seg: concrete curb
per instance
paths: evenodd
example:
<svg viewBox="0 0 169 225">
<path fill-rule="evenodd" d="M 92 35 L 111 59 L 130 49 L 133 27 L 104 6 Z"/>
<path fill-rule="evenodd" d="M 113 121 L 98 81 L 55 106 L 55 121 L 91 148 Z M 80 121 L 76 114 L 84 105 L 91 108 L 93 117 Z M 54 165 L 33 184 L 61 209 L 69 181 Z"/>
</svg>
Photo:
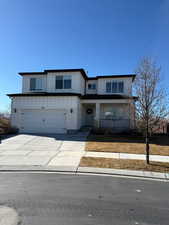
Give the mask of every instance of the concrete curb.
<svg viewBox="0 0 169 225">
<path fill-rule="evenodd" d="M 158 172 L 144 171 L 131 170 L 113 169 L 105 168 L 87 167 L 79 167 L 77 171 L 77 173 L 84 173 L 101 174 L 112 175 L 123 176 L 132 177 L 143 178 L 158 179 L 162 180 L 169 181 L 169 173 L 162 173 Z"/>
<path fill-rule="evenodd" d="M 3 172 L 14 172 L 25 173 L 23 172 L 30 173 L 49 173 L 64 173 L 78 175 L 78 174 L 102 175 L 108 175 L 125 177 L 142 178 L 149 179 L 153 179 L 167 181 L 169 182 L 169 173 L 163 173 L 146 171 L 126 170 L 104 168 L 88 167 L 79 167 L 76 169 L 73 167 L 67 166 L 69 167 L 62 167 L 60 166 L 56 167 L 52 166 L 48 167 L 38 166 L 0 166 L 0 173 Z"/>
<path fill-rule="evenodd" d="M 58 167 L 54 166 L 0 166 L 0 172 L 61 172 L 72 173 L 76 173 L 77 169 L 77 168 L 69 166 L 56 166 Z"/>
</svg>

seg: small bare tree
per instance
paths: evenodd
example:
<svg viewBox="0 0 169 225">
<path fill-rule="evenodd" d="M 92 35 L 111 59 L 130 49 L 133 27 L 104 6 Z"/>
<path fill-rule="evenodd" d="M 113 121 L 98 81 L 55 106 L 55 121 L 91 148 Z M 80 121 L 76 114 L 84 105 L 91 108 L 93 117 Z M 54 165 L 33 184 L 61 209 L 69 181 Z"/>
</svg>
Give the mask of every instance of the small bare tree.
<svg viewBox="0 0 169 225">
<path fill-rule="evenodd" d="M 138 100 L 136 104 L 136 115 L 137 121 L 141 121 L 142 124 L 144 128 L 145 133 L 146 153 L 146 159 L 148 165 L 149 163 L 149 135 L 153 128 L 154 127 L 158 126 L 161 120 L 165 118 L 168 114 L 168 107 L 166 95 L 164 88 L 161 83 L 161 68 L 157 66 L 155 62 L 150 58 L 146 57 L 141 60 L 141 61 L 136 70 L 136 75 L 137 73 L 135 84 L 135 90 L 137 97 L 138 95 Z"/>
</svg>

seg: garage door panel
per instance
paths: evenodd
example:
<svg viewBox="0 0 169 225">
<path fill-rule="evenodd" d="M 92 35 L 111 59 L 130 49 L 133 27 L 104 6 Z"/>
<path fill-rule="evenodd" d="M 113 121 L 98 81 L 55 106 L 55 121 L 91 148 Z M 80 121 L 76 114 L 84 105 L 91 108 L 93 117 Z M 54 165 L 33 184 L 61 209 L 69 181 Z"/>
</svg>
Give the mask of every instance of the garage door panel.
<svg viewBox="0 0 169 225">
<path fill-rule="evenodd" d="M 22 132 L 35 133 L 64 133 L 66 132 L 65 111 L 63 110 L 23 110 L 21 114 L 21 130 Z"/>
</svg>

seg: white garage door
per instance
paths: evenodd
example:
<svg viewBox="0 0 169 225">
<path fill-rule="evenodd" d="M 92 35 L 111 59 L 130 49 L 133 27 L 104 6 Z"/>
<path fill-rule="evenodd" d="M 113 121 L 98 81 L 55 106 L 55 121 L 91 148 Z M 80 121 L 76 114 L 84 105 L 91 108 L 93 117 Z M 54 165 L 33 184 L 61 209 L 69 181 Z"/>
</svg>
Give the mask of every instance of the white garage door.
<svg viewBox="0 0 169 225">
<path fill-rule="evenodd" d="M 65 114 L 64 110 L 23 110 L 21 114 L 21 132 L 34 133 L 66 133 Z"/>
</svg>

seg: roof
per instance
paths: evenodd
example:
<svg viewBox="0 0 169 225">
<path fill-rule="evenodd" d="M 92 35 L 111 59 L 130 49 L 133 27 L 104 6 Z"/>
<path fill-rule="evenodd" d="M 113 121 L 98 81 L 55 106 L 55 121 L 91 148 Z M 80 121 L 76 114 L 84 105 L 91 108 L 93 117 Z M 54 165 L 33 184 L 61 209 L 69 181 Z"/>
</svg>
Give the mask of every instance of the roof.
<svg viewBox="0 0 169 225">
<path fill-rule="evenodd" d="M 131 77 L 133 82 L 136 76 L 136 74 L 127 74 L 125 75 L 105 75 L 93 77 L 90 77 L 87 79 L 92 80 L 106 78 L 122 78 Z"/>
<path fill-rule="evenodd" d="M 130 96 L 115 94 L 100 95 L 94 94 L 88 94 L 83 96 L 82 95 L 81 99 L 132 99 L 136 100 L 139 99 L 135 96 L 131 96 L 130 98 Z"/>
<path fill-rule="evenodd" d="M 42 72 L 19 72 L 19 75 L 41 75 L 49 73 L 60 72 L 81 72 L 81 73 L 84 78 L 84 79 L 89 80 L 94 80 L 104 78 L 122 78 L 131 77 L 133 82 L 136 76 L 136 74 L 132 74 L 120 75 L 103 75 L 92 77 L 88 77 L 84 69 L 82 68 L 78 68 L 80 69 L 61 69 L 49 70 L 45 70 Z"/>
<path fill-rule="evenodd" d="M 55 93 L 51 92 L 53 93 L 47 92 L 32 92 L 30 93 L 21 93 L 7 94 L 7 96 L 11 97 L 15 97 L 30 96 L 79 96 L 80 98 L 81 94 L 77 93 L 68 93 L 70 92 L 64 93 Z"/>
<path fill-rule="evenodd" d="M 19 72 L 19 75 L 35 75 L 33 74 L 37 75 L 41 75 L 49 73 L 60 72 L 81 72 L 81 73 L 84 78 L 84 79 L 88 79 L 87 75 L 84 69 L 82 68 L 78 68 L 80 69 L 61 69 L 49 70 L 45 70 L 42 72 Z"/>
<path fill-rule="evenodd" d="M 137 100 L 138 98 L 134 96 L 128 97 L 130 96 L 121 95 L 115 94 L 117 95 L 104 95 L 90 94 L 84 95 L 82 96 L 81 94 L 77 93 L 68 93 L 70 92 L 64 93 L 55 93 L 51 92 L 53 93 L 42 92 L 36 93 L 38 92 L 35 92 L 31 93 L 20 93 L 12 94 L 8 94 L 9 97 L 17 97 L 30 96 L 28 97 L 35 96 L 59 96 L 57 97 L 62 96 L 60 97 L 65 96 L 77 96 L 82 99 L 132 99 Z"/>
</svg>

